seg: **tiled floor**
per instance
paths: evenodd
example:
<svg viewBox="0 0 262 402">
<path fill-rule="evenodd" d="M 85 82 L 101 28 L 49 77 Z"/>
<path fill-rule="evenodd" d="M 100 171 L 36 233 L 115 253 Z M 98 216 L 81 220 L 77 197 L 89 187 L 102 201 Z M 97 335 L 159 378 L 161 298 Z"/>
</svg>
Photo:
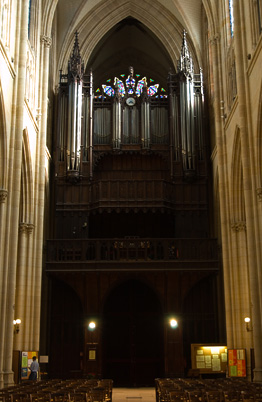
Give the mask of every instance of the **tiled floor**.
<svg viewBox="0 0 262 402">
<path fill-rule="evenodd" d="M 113 388 L 112 401 L 113 402 L 154 402 L 156 401 L 155 392 L 155 388 Z"/>
</svg>

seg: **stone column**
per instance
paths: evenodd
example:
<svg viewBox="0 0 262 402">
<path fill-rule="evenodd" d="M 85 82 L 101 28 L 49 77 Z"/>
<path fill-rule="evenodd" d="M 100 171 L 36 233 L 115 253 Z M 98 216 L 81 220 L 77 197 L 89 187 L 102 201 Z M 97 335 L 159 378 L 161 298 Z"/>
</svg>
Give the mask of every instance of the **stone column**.
<svg viewBox="0 0 262 402">
<path fill-rule="evenodd" d="M 239 122 L 241 141 L 241 151 L 243 171 L 243 184 L 245 203 L 245 209 L 247 225 L 248 253 L 250 289 L 252 307 L 253 335 L 255 359 L 254 381 L 258 382 L 262 382 L 262 348 L 261 341 L 262 337 L 261 322 L 259 276 L 258 271 L 260 267 L 258 263 L 258 252 L 256 248 L 256 222 L 255 211 L 257 207 L 254 202 L 253 198 L 255 191 L 253 180 L 254 174 L 253 160 L 251 156 L 252 150 L 252 131 L 248 119 L 248 108 L 246 100 L 248 93 L 248 78 L 245 73 L 244 68 L 244 64 L 247 59 L 245 45 L 242 40 L 245 33 L 245 24 L 243 23 L 244 17 L 244 8 L 241 0 L 234 3 L 234 16 L 235 24 L 234 37 L 236 61 L 236 69 L 238 93 L 238 106 Z"/>
<path fill-rule="evenodd" d="M 233 344 L 233 334 L 234 330 L 232 318 L 232 310 L 230 270 L 232 265 L 231 262 L 230 237 L 229 212 L 228 208 L 229 204 L 228 199 L 228 184 L 226 160 L 226 147 L 224 141 L 224 128 L 222 124 L 221 109 L 222 93 L 221 58 L 219 46 L 220 42 L 220 38 L 218 34 L 215 34 L 210 41 L 213 59 L 212 62 L 214 77 L 214 98 L 215 120 L 217 155 L 218 162 L 220 206 L 222 240 L 224 281 L 225 305 L 226 318 L 227 346 L 232 348 Z"/>
<path fill-rule="evenodd" d="M 31 293 L 32 257 L 32 247 L 30 247 L 30 235 L 32 232 L 34 226 L 30 223 L 20 223 L 19 228 L 18 260 L 17 265 L 16 290 L 15 317 L 21 319 L 20 329 L 19 333 L 14 336 L 14 350 L 29 350 L 28 345 L 28 335 L 33 325 L 30 318 L 30 314 L 31 306 L 30 307 Z"/>
<path fill-rule="evenodd" d="M 253 348 L 253 341 L 252 334 L 246 330 L 246 326 L 244 320 L 245 317 L 252 317 L 252 307 L 250 304 L 250 293 L 248 271 L 247 241 L 246 236 L 246 222 L 239 220 L 231 224 L 232 232 L 232 251 L 234 254 L 233 279 L 232 284 L 235 284 L 234 289 L 234 300 L 235 324 L 238 329 L 236 332 L 234 347 L 239 348 L 246 348 L 247 352 L 247 378 L 251 381 L 251 370 L 250 349 Z"/>
<path fill-rule="evenodd" d="M 6 202 L 8 195 L 8 191 L 4 189 L 0 189 L 0 246 L 1 244 L 0 251 L 0 295 L 3 291 L 4 283 L 4 266 L 3 262 L 4 246 L 3 248 L 4 240 L 3 242 L 5 231 L 5 222 L 6 206 Z M 4 387 L 3 370 L 3 353 L 1 358 L 1 355 L 0 358 L 0 389 Z M 0 297 L 0 318 L 2 321 L 2 313 L 4 309 L 4 302 L 3 297 Z M 2 347 L 3 343 L 3 332 L 4 328 L 3 327 L 1 331 L 0 329 L 0 354 L 3 349 Z"/>
<path fill-rule="evenodd" d="M 5 238 L 3 244 L 5 254 L 2 261 L 4 269 L 4 276 L 2 286 L 2 298 L 3 304 L 0 318 L 1 322 L 0 337 L 0 356 L 1 362 L 0 372 L 3 366 L 3 380 L 5 385 L 9 385 L 13 383 L 12 359 L 13 351 L 13 325 L 16 283 L 16 269 L 17 255 L 18 233 L 18 227 L 20 199 L 22 152 L 23 118 L 26 71 L 26 53 L 28 30 L 28 14 L 29 0 L 22 0 L 18 12 L 16 21 L 17 25 L 16 40 L 19 45 L 19 49 L 16 55 L 18 57 L 17 64 L 17 70 L 14 99 L 13 118 L 13 129 L 10 141 L 10 155 L 9 166 L 8 191 L 10 188 L 10 199 L 7 207 L 5 227 Z"/>
<path fill-rule="evenodd" d="M 44 218 L 45 196 L 46 174 L 46 138 L 48 110 L 48 86 L 49 64 L 49 55 L 51 43 L 51 39 L 43 34 L 41 37 L 41 58 L 42 62 L 41 87 L 41 117 L 39 135 L 39 161 L 36 184 L 37 191 L 36 200 L 36 209 L 37 211 L 35 224 L 36 226 L 34 256 L 34 276 L 32 280 L 33 287 L 32 292 L 32 315 L 31 317 L 34 323 L 30 340 L 30 349 L 39 351 L 40 325 L 41 293 L 42 273 L 43 251 L 43 232 Z"/>
</svg>

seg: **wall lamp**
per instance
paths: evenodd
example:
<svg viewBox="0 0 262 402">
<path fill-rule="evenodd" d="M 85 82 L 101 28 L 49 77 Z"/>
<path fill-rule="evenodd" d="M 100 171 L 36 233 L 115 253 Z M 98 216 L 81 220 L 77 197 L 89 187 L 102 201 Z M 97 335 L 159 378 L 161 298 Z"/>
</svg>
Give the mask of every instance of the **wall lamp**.
<svg viewBox="0 0 262 402">
<path fill-rule="evenodd" d="M 169 324 L 170 322 L 170 327 L 173 328 L 173 329 L 178 327 L 178 323 L 176 319 L 175 318 L 171 318 L 173 319 L 170 319 Z"/>
<path fill-rule="evenodd" d="M 252 332 L 252 328 L 250 326 L 250 321 L 251 321 L 250 317 L 245 317 L 244 320 L 246 324 L 246 331 L 250 332 L 251 330 Z"/>
<path fill-rule="evenodd" d="M 14 334 L 18 334 L 20 330 L 21 319 L 15 319 L 17 320 L 13 320 L 14 328 Z"/>
<path fill-rule="evenodd" d="M 91 321 L 90 323 L 89 321 L 88 328 L 90 331 L 94 331 L 94 330 L 96 327 L 96 323 L 93 321 Z"/>
</svg>

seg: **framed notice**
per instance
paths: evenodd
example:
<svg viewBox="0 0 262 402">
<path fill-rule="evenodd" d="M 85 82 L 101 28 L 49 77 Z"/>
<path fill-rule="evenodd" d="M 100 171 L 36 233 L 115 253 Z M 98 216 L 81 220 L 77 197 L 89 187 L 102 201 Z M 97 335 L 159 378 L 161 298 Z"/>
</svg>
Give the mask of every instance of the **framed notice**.
<svg viewBox="0 0 262 402">
<path fill-rule="evenodd" d="M 88 354 L 89 360 L 96 360 L 96 349 L 89 349 L 89 353 Z"/>
<path fill-rule="evenodd" d="M 227 353 L 227 346 L 214 344 L 191 344 L 191 357 L 192 369 L 197 369 L 201 373 L 205 374 L 212 373 L 226 373 L 227 367 L 227 360 L 228 362 Z"/>
<path fill-rule="evenodd" d="M 246 377 L 246 350 L 244 349 L 228 349 L 228 373 L 229 377 Z"/>
</svg>

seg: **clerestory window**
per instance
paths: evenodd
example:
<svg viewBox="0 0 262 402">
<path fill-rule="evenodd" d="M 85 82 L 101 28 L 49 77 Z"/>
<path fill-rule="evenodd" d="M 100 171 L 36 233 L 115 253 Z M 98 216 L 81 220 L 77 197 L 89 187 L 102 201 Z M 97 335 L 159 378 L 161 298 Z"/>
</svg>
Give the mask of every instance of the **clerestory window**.
<svg viewBox="0 0 262 402">
<path fill-rule="evenodd" d="M 229 9 L 230 25 L 230 29 L 231 37 L 235 36 L 234 35 L 234 12 L 233 8 L 234 8 L 233 4 L 233 0 L 229 0 Z"/>
</svg>

